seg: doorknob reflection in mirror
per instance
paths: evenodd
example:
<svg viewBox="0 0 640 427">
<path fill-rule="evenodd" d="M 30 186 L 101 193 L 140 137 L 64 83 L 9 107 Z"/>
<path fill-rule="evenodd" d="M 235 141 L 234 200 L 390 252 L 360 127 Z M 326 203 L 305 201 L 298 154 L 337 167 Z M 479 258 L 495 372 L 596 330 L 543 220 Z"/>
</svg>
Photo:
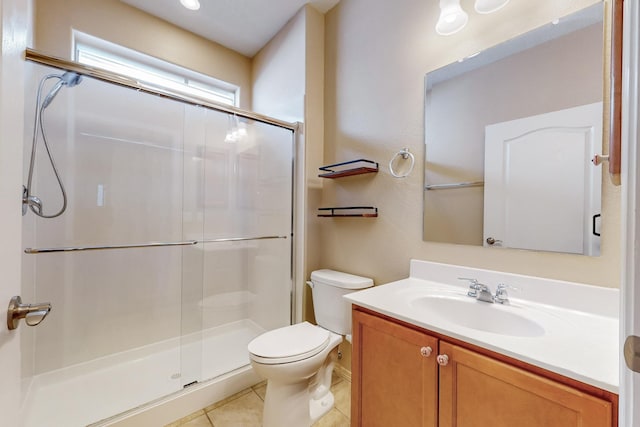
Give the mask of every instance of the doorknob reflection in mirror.
<svg viewBox="0 0 640 427">
<path fill-rule="evenodd" d="M 487 244 L 492 245 L 492 246 L 495 245 L 501 246 L 502 242 L 501 240 L 498 240 L 492 237 L 488 237 L 486 240 Z"/>
<path fill-rule="evenodd" d="M 609 155 L 603 155 L 595 154 L 591 161 L 596 167 L 606 161 L 609 161 Z"/>
<path fill-rule="evenodd" d="M 28 304 L 23 304 L 20 296 L 14 296 L 10 301 L 7 312 L 7 326 L 9 330 L 13 330 L 18 327 L 20 319 L 25 319 L 25 323 L 29 326 L 36 326 L 41 323 L 51 310 L 52 307 L 50 303 Z"/>
</svg>

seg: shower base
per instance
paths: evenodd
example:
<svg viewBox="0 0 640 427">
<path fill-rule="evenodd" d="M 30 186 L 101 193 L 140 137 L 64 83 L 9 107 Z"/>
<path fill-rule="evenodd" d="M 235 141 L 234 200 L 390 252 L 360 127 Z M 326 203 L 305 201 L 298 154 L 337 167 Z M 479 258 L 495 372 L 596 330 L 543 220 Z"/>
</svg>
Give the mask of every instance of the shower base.
<svg viewBox="0 0 640 427">
<path fill-rule="evenodd" d="M 241 320 L 185 337 L 172 339 L 50 372 L 44 373 L 33 377 L 24 409 L 25 427 L 45 426 L 52 427 L 96 426 L 163 425 L 256 383 L 259 379 L 250 368 L 247 350 L 247 344 L 264 330 L 250 320 Z M 197 368 L 202 365 L 202 373 L 196 377 L 210 380 L 182 389 L 181 356 L 194 361 Z"/>
</svg>

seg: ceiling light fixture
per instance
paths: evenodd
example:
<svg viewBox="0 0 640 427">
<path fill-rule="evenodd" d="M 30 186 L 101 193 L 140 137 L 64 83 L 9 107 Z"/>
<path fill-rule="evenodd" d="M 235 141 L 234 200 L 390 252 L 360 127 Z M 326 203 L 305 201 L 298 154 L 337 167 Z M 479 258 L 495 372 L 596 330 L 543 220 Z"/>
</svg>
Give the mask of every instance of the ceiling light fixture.
<svg viewBox="0 0 640 427">
<path fill-rule="evenodd" d="M 502 8 L 508 4 L 510 0 L 475 0 L 475 9 L 477 13 L 484 14 L 488 14 L 496 11 Z"/>
<path fill-rule="evenodd" d="M 248 133 L 246 123 L 238 118 L 236 114 L 230 115 L 228 117 L 228 129 L 224 141 L 228 143 L 235 143 L 239 142 L 243 140 L 247 137 Z"/>
<path fill-rule="evenodd" d="M 200 9 L 200 4 L 198 0 L 180 0 L 180 3 L 186 8 L 190 10 L 196 10 Z"/>
<path fill-rule="evenodd" d="M 436 25 L 436 32 L 441 35 L 451 35 L 461 30 L 467 24 L 468 16 L 466 12 L 461 8 L 459 0 L 440 0 L 440 7 L 441 11 L 440 16 Z"/>
</svg>

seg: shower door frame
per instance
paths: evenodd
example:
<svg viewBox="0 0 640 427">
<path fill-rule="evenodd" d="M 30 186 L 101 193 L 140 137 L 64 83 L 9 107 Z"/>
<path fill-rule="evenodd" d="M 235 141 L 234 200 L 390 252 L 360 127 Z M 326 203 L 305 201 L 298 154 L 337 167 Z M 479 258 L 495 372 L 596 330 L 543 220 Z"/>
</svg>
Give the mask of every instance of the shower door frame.
<svg viewBox="0 0 640 427">
<path fill-rule="evenodd" d="M 180 102 L 203 107 L 217 111 L 226 113 L 291 130 L 295 135 L 299 127 L 299 123 L 292 123 L 224 104 L 219 104 L 206 99 L 186 95 L 163 88 L 155 87 L 150 84 L 146 84 L 117 73 L 82 64 L 78 62 L 68 60 L 45 54 L 28 47 L 25 51 L 25 60 L 56 68 L 61 70 L 70 71 L 102 81 L 126 87 L 150 94 L 171 99 Z"/>
<path fill-rule="evenodd" d="M 300 179 L 304 179 L 305 173 L 304 162 L 297 163 L 296 158 L 304 158 L 304 146 L 303 125 L 299 122 L 288 122 L 228 105 L 215 103 L 205 99 L 189 96 L 140 82 L 123 75 L 61 58 L 45 54 L 34 49 L 26 48 L 24 52 L 24 60 L 66 71 L 70 71 L 102 81 L 130 88 L 135 90 L 188 104 L 202 107 L 290 130 L 292 134 L 292 167 L 291 174 L 292 178 L 291 199 L 292 213 L 290 235 L 285 237 L 291 238 L 291 266 L 290 277 L 292 283 L 290 297 L 290 324 L 296 323 L 302 320 L 302 291 L 297 283 L 302 283 L 303 253 L 304 242 L 295 242 L 295 235 L 303 236 L 304 224 L 304 201 L 305 197 L 304 186 L 297 187 L 296 182 Z M 197 242 L 184 241 L 157 245 L 191 245 Z M 65 251 L 85 250 L 88 248 L 59 248 Z M 48 248 L 44 251 L 55 252 L 59 250 Z M 99 247 L 88 250 L 102 249 Z M 148 245 L 137 245 L 139 247 Z M 277 236 L 268 236 L 272 238 Z"/>
<path fill-rule="evenodd" d="M 27 47 L 24 51 L 24 60 L 67 71 L 71 71 L 105 82 L 129 88 L 149 94 L 186 104 L 205 108 L 285 129 L 291 131 L 291 220 L 290 233 L 285 236 L 275 236 L 257 237 L 261 239 L 281 238 L 290 239 L 290 252 L 291 256 L 289 276 L 290 280 L 289 304 L 290 310 L 289 323 L 296 323 L 301 317 L 301 294 L 300 285 L 302 278 L 301 266 L 303 258 L 302 249 L 304 245 L 293 237 L 304 231 L 304 217 L 301 213 L 304 206 L 304 186 L 296 184 L 297 180 L 304 176 L 304 162 L 297 162 L 298 156 L 304 155 L 304 138 L 301 123 L 290 123 L 230 106 L 211 102 L 207 100 L 190 97 L 135 81 L 125 76 L 41 53 Z M 85 247 L 83 248 L 44 248 L 44 252 L 111 249 L 111 247 Z M 153 243 L 149 245 L 158 246 L 191 245 L 197 243 L 190 241 L 181 242 Z M 254 238 L 243 238 L 241 239 L 215 239 L 219 241 L 252 240 Z M 209 378 L 200 378 L 199 384 L 208 382 Z M 120 415 L 114 414 L 115 418 L 120 418 Z M 35 248 L 32 253 L 39 253 Z M 145 243 L 137 246 L 147 246 Z M 22 284 L 18 283 L 19 289 Z"/>
</svg>

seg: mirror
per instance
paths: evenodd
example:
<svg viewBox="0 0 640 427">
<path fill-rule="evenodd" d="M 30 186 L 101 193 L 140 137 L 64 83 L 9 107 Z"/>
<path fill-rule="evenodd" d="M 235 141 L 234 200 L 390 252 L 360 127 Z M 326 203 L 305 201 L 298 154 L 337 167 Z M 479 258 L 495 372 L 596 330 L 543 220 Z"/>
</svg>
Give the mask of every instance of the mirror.
<svg viewBox="0 0 640 427">
<path fill-rule="evenodd" d="M 427 74 L 425 106 L 424 220 L 423 239 L 427 241 L 596 255 L 600 253 L 600 219 L 602 167 L 591 164 L 591 157 L 602 152 L 604 75 L 603 4 L 599 3 L 532 31 Z"/>
</svg>

